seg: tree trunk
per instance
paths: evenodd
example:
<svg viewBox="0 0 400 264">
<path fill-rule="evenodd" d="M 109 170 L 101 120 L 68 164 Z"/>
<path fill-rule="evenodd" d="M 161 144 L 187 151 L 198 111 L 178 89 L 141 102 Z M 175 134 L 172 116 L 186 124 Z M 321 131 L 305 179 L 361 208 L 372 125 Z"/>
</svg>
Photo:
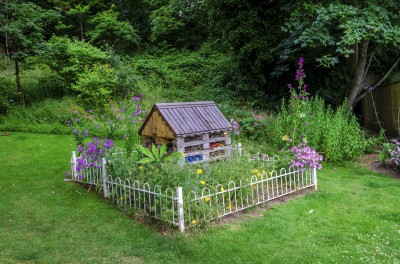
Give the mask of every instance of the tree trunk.
<svg viewBox="0 0 400 264">
<path fill-rule="evenodd" d="M 24 93 L 23 88 L 21 85 L 20 80 L 20 75 L 19 64 L 18 59 L 15 59 L 15 68 L 16 80 L 16 84 L 17 92 L 19 97 L 19 101 L 20 105 L 26 106 L 25 105 L 25 97 Z"/>
<path fill-rule="evenodd" d="M 84 37 L 83 26 L 83 21 L 81 20 L 84 20 L 80 17 L 79 19 L 80 23 L 80 29 L 81 37 L 81 41 L 84 41 Z"/>
<path fill-rule="evenodd" d="M 363 82 L 364 82 L 364 74 L 366 69 L 367 61 L 368 53 L 367 55 L 369 41 L 367 40 L 363 40 L 359 48 L 359 53 L 357 65 L 355 69 L 354 73 L 349 92 L 347 96 L 347 110 L 349 110 L 353 108 L 356 102 L 357 97 L 361 91 Z"/>
</svg>

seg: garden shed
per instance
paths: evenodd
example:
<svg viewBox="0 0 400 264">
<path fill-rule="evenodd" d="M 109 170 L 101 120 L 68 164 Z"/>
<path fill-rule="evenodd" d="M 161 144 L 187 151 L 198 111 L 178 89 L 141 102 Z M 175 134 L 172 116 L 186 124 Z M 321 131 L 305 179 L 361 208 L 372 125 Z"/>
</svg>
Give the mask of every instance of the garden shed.
<svg viewBox="0 0 400 264">
<path fill-rule="evenodd" d="M 205 161 L 223 158 L 229 158 L 231 146 L 230 133 L 232 126 L 215 104 L 213 101 L 204 101 L 202 102 L 159 103 L 154 105 L 139 131 L 143 141 L 143 145 L 148 147 L 154 144 L 158 146 L 166 143 L 169 152 L 174 152 L 178 151 L 183 153 L 182 161 L 193 164 L 200 163 Z"/>
</svg>

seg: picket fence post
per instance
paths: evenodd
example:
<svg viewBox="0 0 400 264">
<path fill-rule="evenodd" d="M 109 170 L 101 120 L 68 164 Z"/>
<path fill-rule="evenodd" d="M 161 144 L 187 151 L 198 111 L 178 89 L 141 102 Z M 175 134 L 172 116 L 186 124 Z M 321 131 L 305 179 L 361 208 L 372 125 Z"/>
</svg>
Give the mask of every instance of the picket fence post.
<svg viewBox="0 0 400 264">
<path fill-rule="evenodd" d="M 185 230 L 184 215 L 183 200 L 183 196 L 182 187 L 178 187 L 176 188 L 177 198 L 178 218 L 179 230 L 180 232 L 184 232 Z"/>
<path fill-rule="evenodd" d="M 239 154 L 240 158 L 242 155 L 242 147 L 240 142 L 238 142 L 237 146 L 237 150 Z"/>
<path fill-rule="evenodd" d="M 107 183 L 107 179 L 106 164 L 106 158 L 102 158 L 102 165 L 101 163 L 102 169 L 101 168 L 102 178 L 103 194 L 103 195 L 105 198 L 109 198 L 109 192 Z"/>
<path fill-rule="evenodd" d="M 75 180 L 77 176 L 76 164 L 77 164 L 76 152 L 74 151 L 72 151 L 71 163 L 72 167 L 72 179 Z"/>
<path fill-rule="evenodd" d="M 312 179 L 315 186 L 316 191 L 317 189 L 317 174 L 315 166 L 312 170 Z"/>
</svg>

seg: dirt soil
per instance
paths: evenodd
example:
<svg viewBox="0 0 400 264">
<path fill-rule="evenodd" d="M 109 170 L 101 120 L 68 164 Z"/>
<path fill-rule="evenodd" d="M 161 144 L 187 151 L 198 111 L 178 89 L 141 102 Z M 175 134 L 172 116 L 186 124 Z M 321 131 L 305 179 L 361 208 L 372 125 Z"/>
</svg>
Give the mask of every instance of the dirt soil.
<svg viewBox="0 0 400 264">
<path fill-rule="evenodd" d="M 378 154 L 367 154 L 357 159 L 361 165 L 365 166 L 374 171 L 379 172 L 384 174 L 395 178 L 400 179 L 400 171 L 399 171 L 394 168 L 383 165 L 379 162 L 377 158 Z"/>
</svg>

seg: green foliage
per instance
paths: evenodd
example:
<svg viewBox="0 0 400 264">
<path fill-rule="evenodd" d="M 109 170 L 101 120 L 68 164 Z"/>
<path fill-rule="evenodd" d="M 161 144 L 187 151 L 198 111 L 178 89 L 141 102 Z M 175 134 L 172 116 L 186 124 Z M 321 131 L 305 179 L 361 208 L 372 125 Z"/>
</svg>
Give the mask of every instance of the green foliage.
<svg viewBox="0 0 400 264">
<path fill-rule="evenodd" d="M 319 63 L 325 66 L 330 67 L 338 63 L 340 55 L 348 57 L 355 52 L 353 45 L 364 40 L 369 40 L 377 44 L 390 45 L 397 47 L 400 43 L 400 38 L 397 11 L 400 7 L 399 4 L 392 1 L 388 1 L 384 4 L 379 5 L 374 1 L 366 1 L 366 4 L 349 4 L 336 2 L 327 4 L 321 3 L 314 4 L 306 3 L 299 5 L 297 9 L 292 13 L 290 19 L 285 25 L 285 31 L 294 32 L 297 36 L 293 43 L 302 46 L 300 47 L 320 48 L 328 52 L 318 59 Z M 313 23 L 309 23 L 309 19 L 313 19 Z"/>
<path fill-rule="evenodd" d="M 164 143 L 159 149 L 153 144 L 152 145 L 151 150 L 140 145 L 137 146 L 138 149 L 140 154 L 144 157 L 137 162 L 143 164 L 156 163 L 156 164 L 174 161 L 178 158 L 182 156 L 182 153 L 178 152 L 176 152 L 172 153 L 167 156 L 167 147 Z"/>
<path fill-rule="evenodd" d="M 152 98 L 151 103 L 163 100 L 171 101 L 193 101 L 210 100 L 227 103 L 231 101 L 233 97 L 232 93 L 221 86 L 222 80 L 219 74 L 221 65 L 226 64 L 226 57 L 221 54 L 204 49 L 196 52 L 173 52 L 162 54 L 158 56 L 138 56 L 133 59 L 131 63 L 131 76 L 133 76 L 137 85 L 149 99 Z"/>
<path fill-rule="evenodd" d="M 117 87 L 119 84 L 117 75 L 114 69 L 113 69 L 108 65 L 96 64 L 91 67 L 86 67 L 84 71 L 78 74 L 78 79 L 76 83 L 72 85 L 72 89 L 78 92 L 78 97 L 87 107 L 91 108 L 102 109 L 108 104 L 111 99 L 111 95 L 116 93 Z"/>
<path fill-rule="evenodd" d="M 193 50 L 199 48 L 206 41 L 208 36 L 207 27 L 207 3 L 204 1 L 196 1 L 171 0 L 167 1 L 152 1 L 152 10 L 149 16 L 149 20 L 151 23 L 151 31 L 150 40 L 155 44 L 161 43 L 163 45 L 167 45 L 173 48 L 184 48 Z"/>
<path fill-rule="evenodd" d="M 400 20 L 398 14 L 400 7 L 398 1 L 349 1 L 319 2 L 313 3 L 307 2 L 297 5 L 282 29 L 288 34 L 287 39 L 281 43 L 286 49 L 282 52 L 286 55 L 281 59 L 286 59 L 295 54 L 301 49 L 310 57 L 315 58 L 320 66 L 332 68 L 332 72 L 336 71 L 335 66 L 340 64 L 340 68 L 345 67 L 349 70 L 346 72 L 349 80 L 346 84 L 346 89 L 341 89 L 341 98 L 347 98 L 348 109 L 353 107 L 372 89 L 380 85 L 399 62 L 400 28 L 399 24 Z M 381 74 L 379 79 L 373 81 L 366 79 L 372 68 L 375 74 Z M 385 59 L 386 54 L 394 54 L 389 61 Z M 337 88 L 342 88 L 337 84 Z"/>
<path fill-rule="evenodd" d="M 14 1 L 5 1 L 0 8 L 0 36 L 7 39 L 6 48 L 10 53 L 12 58 L 18 60 L 24 60 L 31 52 L 36 50 L 38 44 L 40 44 L 44 40 L 46 32 L 46 27 L 51 23 L 59 18 L 60 14 L 54 10 L 46 10 L 35 4 L 30 2 Z"/>
<path fill-rule="evenodd" d="M 132 51 L 134 46 L 138 46 L 139 44 L 140 38 L 134 28 L 129 22 L 125 21 L 119 21 L 118 18 L 119 13 L 112 9 L 104 11 L 93 16 L 88 22 L 96 26 L 86 34 L 90 37 L 90 41 L 98 46 L 107 45 L 119 50 L 128 50 Z"/>
<path fill-rule="evenodd" d="M 70 133 L 70 129 L 64 125 L 69 118 L 69 112 L 80 108 L 72 98 L 66 98 L 61 100 L 48 99 L 38 102 L 26 107 L 18 106 L 10 106 L 9 110 L 6 116 L 0 118 L 0 130 L 18 131 L 42 133 L 46 133 L 65 134 Z"/>
<path fill-rule="evenodd" d="M 349 160 L 362 154 L 369 145 L 369 141 L 374 139 L 367 140 L 364 135 L 356 118 L 351 112 L 346 111 L 345 103 L 336 110 L 332 110 L 331 106 L 325 106 L 324 101 L 316 96 L 303 104 L 294 112 L 288 104 L 282 103 L 281 112 L 277 114 L 276 118 L 272 125 L 275 131 L 273 137 L 273 144 L 278 148 L 290 148 L 305 140 L 306 140 L 309 146 L 323 153 L 325 160 L 330 161 L 338 161 Z"/>
<path fill-rule="evenodd" d="M 7 114 L 11 106 L 13 101 L 17 100 L 18 96 L 16 93 L 15 88 L 15 82 L 10 78 L 4 77 L 0 77 L 0 116 L 3 115 Z"/>
<path fill-rule="evenodd" d="M 278 45 L 283 37 L 283 33 L 280 29 L 288 14 L 293 1 L 268 1 L 236 0 L 223 0 L 221 1 L 209 0 L 204 2 L 206 3 L 206 9 L 209 16 L 209 30 L 214 48 L 228 54 L 230 60 L 222 72 L 225 76 L 225 84 L 227 88 L 235 92 L 237 98 L 244 102 L 249 101 L 258 103 L 256 106 L 265 105 L 265 101 L 270 100 L 272 95 L 280 95 L 280 87 L 272 85 L 276 80 L 271 81 L 270 74 L 272 71 L 274 60 L 282 54 L 275 54 Z"/>
<path fill-rule="evenodd" d="M 110 57 L 110 55 L 106 53 L 86 42 L 76 40 L 72 40 L 66 37 L 52 37 L 42 48 L 42 53 L 37 57 L 33 61 L 46 65 L 63 81 L 63 85 L 66 89 L 70 89 L 72 85 L 78 81 L 79 75 L 83 73 L 86 68 L 90 68 L 97 64 L 105 63 Z"/>
</svg>

